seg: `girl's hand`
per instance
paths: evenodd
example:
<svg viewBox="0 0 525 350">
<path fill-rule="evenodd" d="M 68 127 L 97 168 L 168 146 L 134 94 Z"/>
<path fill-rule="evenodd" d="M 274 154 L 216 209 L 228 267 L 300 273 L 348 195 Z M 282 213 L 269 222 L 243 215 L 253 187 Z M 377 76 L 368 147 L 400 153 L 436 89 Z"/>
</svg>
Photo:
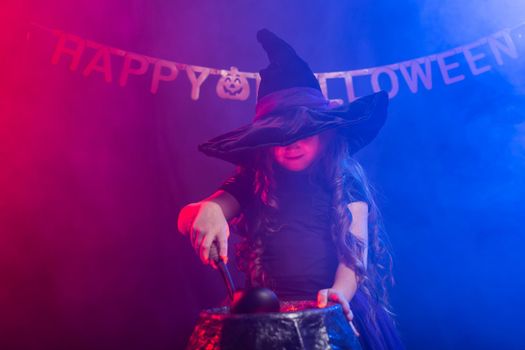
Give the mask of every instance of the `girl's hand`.
<svg viewBox="0 0 525 350">
<path fill-rule="evenodd" d="M 325 289 L 319 291 L 317 295 L 317 306 L 321 308 L 326 307 L 329 300 L 339 303 L 342 307 L 343 312 L 348 320 L 348 321 L 352 321 L 353 317 L 353 314 L 350 308 L 349 302 L 340 290 L 329 288 Z"/>
<path fill-rule="evenodd" d="M 203 202 L 193 203 L 186 206 L 181 210 L 178 220 L 178 229 L 183 234 L 188 234 L 193 248 L 204 264 L 210 264 L 213 268 L 217 268 L 215 262 L 209 259 L 210 248 L 214 241 L 217 241 L 219 246 L 219 255 L 226 263 L 228 255 L 227 251 L 228 247 L 229 227 L 221 208 L 217 203 L 210 201 L 201 201 Z"/>
</svg>

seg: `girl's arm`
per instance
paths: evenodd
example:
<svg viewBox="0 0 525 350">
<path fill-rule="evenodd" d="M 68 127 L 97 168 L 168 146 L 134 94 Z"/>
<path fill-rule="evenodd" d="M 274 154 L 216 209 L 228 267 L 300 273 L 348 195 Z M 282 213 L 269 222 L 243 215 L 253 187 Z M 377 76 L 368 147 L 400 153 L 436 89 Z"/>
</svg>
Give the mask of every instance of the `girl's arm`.
<svg viewBox="0 0 525 350">
<path fill-rule="evenodd" d="M 362 260 L 366 268 L 368 249 L 368 203 L 361 201 L 349 203 L 348 208 L 352 215 L 352 221 L 350 227 L 351 234 L 353 234 L 364 243 L 364 250 Z M 355 272 L 342 262 L 340 262 L 337 269 L 334 283 L 332 288 L 341 291 L 347 300 L 351 300 L 357 289 L 357 282 Z"/>
<path fill-rule="evenodd" d="M 347 318 L 352 321 L 353 315 L 349 306 L 349 302 L 355 294 L 358 285 L 355 273 L 352 269 L 342 262 L 339 262 L 335 277 L 333 286 L 328 289 L 324 289 L 318 292 L 318 306 L 323 307 L 327 305 L 327 301 L 330 300 L 340 303 Z M 361 201 L 349 203 L 348 208 L 352 215 L 352 221 L 350 227 L 351 234 L 353 234 L 359 239 L 364 242 L 364 250 L 362 258 L 366 267 L 368 248 L 368 203 Z"/>
<path fill-rule="evenodd" d="M 220 206 L 223 213 L 226 219 L 229 220 L 239 214 L 241 208 L 240 204 L 234 196 L 227 192 L 223 190 L 218 190 L 203 201 L 211 201 L 216 203 Z"/>
</svg>

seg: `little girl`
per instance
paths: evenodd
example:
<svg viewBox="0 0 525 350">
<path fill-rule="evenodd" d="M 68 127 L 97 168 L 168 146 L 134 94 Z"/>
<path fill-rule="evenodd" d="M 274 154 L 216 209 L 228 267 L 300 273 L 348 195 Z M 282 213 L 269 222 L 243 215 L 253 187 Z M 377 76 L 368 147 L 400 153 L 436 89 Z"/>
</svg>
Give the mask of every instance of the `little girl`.
<svg viewBox="0 0 525 350">
<path fill-rule="evenodd" d="M 256 35 L 270 59 L 270 65 L 262 70 L 254 122 L 215 138 L 199 147 L 204 153 L 237 164 L 237 171 L 213 194 L 202 201 L 185 206 L 179 214 L 178 227 L 180 232 L 189 235 L 193 246 L 204 263 L 216 266 L 209 258 L 210 246 L 217 241 L 220 257 L 227 262 L 229 229 L 228 220 L 244 240 L 235 249 L 239 268 L 246 273 L 247 287 L 262 286 L 272 289 L 281 300 L 298 300 L 317 299 L 318 307 L 325 307 L 329 299 L 339 303 L 348 319 L 354 322 L 360 334 L 359 340 L 364 349 L 404 349 L 397 332 L 389 310 L 386 285 L 391 279 L 391 259 L 380 226 L 378 211 L 362 168 L 351 156 L 375 137 L 385 121 L 388 99 L 384 91 L 364 97 L 350 104 L 334 107 L 323 97 L 317 80 L 308 66 L 287 43 L 267 30 L 262 30 Z"/>
</svg>

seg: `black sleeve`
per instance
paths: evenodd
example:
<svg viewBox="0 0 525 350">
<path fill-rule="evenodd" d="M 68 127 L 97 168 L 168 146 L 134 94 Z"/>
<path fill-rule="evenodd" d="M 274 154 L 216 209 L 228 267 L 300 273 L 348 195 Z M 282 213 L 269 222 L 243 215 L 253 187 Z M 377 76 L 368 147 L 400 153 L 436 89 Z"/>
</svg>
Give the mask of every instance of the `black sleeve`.
<svg viewBox="0 0 525 350">
<path fill-rule="evenodd" d="M 246 208 L 252 200 L 254 196 L 253 193 L 253 184 L 254 176 L 253 172 L 245 169 L 239 170 L 233 175 L 224 181 L 224 182 L 219 188 L 229 193 L 236 198 L 242 208 Z"/>
</svg>

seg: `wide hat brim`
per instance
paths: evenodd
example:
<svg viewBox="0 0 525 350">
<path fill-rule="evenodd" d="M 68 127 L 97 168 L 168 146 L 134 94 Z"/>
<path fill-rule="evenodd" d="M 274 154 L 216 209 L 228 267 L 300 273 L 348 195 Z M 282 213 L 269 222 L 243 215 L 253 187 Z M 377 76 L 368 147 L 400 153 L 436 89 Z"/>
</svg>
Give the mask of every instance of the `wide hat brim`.
<svg viewBox="0 0 525 350">
<path fill-rule="evenodd" d="M 237 129 L 218 136 L 200 145 L 199 150 L 209 156 L 215 157 L 236 164 L 248 164 L 253 160 L 254 152 L 265 147 L 283 146 L 330 129 L 334 129 L 348 141 L 350 153 L 353 154 L 368 144 L 375 138 L 385 122 L 387 115 L 388 95 L 384 90 L 370 95 L 362 97 L 350 103 L 332 109 L 328 108 L 311 108 L 304 106 L 292 107 L 278 110 Z"/>
</svg>

